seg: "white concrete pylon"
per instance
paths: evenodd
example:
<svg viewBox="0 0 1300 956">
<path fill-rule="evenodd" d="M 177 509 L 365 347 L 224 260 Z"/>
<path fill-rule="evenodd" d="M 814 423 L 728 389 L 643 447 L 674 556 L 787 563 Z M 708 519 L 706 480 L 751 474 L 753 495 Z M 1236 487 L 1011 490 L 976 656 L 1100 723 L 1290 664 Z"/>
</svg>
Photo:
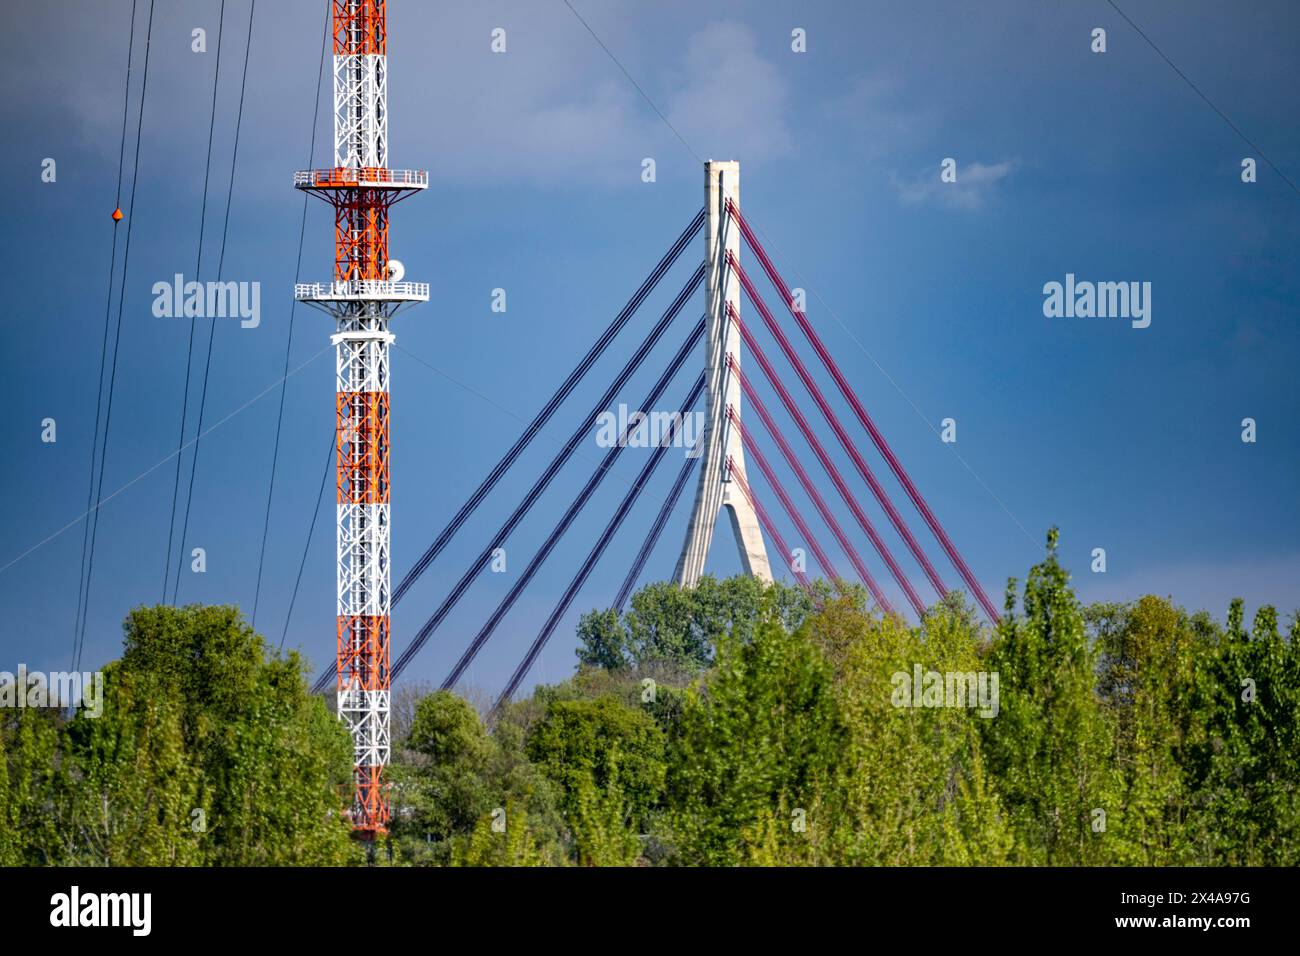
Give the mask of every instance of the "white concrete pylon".
<svg viewBox="0 0 1300 956">
<path fill-rule="evenodd" d="M 732 479 L 727 461 L 745 477 L 744 453 L 739 432 L 729 425 L 727 407 L 741 411 L 740 382 L 729 370 L 728 356 L 740 367 L 740 336 L 728 318 L 729 307 L 740 315 L 740 285 L 727 264 L 728 252 L 740 260 L 740 230 L 726 213 L 726 199 L 740 205 L 738 161 L 710 161 L 705 163 L 706 255 L 706 356 L 707 396 L 703 454 L 695 500 L 674 579 L 683 587 L 694 587 L 703 572 L 720 510 L 726 509 L 745 572 L 771 583 L 772 576 L 758 520 L 751 504 Z"/>
</svg>

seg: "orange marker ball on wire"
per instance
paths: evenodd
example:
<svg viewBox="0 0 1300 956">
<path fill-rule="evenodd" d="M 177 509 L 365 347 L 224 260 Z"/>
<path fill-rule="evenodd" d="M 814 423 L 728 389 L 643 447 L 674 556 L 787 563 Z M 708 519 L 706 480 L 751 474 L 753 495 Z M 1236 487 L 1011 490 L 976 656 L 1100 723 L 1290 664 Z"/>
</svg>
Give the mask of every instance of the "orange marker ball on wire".
<svg viewBox="0 0 1300 956">
<path fill-rule="evenodd" d="M 121 212 L 120 207 L 114 210 L 112 214 L 112 219 L 116 222 L 120 222 L 123 217 L 123 213 Z"/>
</svg>

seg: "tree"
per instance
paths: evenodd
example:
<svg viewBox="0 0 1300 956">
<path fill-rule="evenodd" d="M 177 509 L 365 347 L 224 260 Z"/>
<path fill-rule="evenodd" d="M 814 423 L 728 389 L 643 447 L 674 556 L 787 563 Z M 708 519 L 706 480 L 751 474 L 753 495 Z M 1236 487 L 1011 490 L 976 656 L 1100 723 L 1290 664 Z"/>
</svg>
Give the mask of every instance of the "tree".
<svg viewBox="0 0 1300 956">
<path fill-rule="evenodd" d="M 406 849 L 406 858 L 442 862 L 449 860 L 451 838 L 459 833 L 470 833 L 480 818 L 494 806 L 498 798 L 486 774 L 496 746 L 469 702 L 449 691 L 438 690 L 422 698 L 415 707 L 410 734 L 402 744 L 409 755 L 392 766 L 389 776 L 393 786 L 394 836 Z"/>
<path fill-rule="evenodd" d="M 636 860 L 638 835 L 647 832 L 650 813 L 662 800 L 665 773 L 664 734 L 651 716 L 608 695 L 594 700 L 552 700 L 545 717 L 530 728 L 526 740 L 526 755 L 560 788 L 559 806 L 568 823 L 579 864 L 625 864 Z"/>
<path fill-rule="evenodd" d="M 588 771 L 575 775 L 571 809 L 567 815 L 572 835 L 574 855 L 578 864 L 586 866 L 634 866 L 640 857 L 641 837 L 636 826 L 631 823 L 634 813 L 620 780 L 617 750 L 608 755 L 609 767 L 603 772 L 607 782 L 602 786 L 596 784 L 594 772 Z"/>
<path fill-rule="evenodd" d="M 165 692 L 115 663 L 104 669 L 106 705 L 98 718 L 79 711 L 66 726 L 59 767 L 59 831 L 65 835 L 62 863 L 76 865 L 188 866 L 203 861 L 202 831 L 192 824 L 202 819 L 205 787 L 198 771 L 186 753 L 181 730 L 182 707 L 175 691 Z"/>
<path fill-rule="evenodd" d="M 6 750 L 7 795 L 0 800 L 6 807 L 6 819 L 0 819 L 0 834 L 8 828 L 8 834 L 0 837 L 0 841 L 9 846 L 6 852 L 10 861 L 33 865 L 57 865 L 63 861 L 63 833 L 58 824 L 60 802 L 63 796 L 59 786 L 60 763 L 59 740 L 63 718 L 58 711 L 23 709 L 12 715 L 0 713 L 0 748 Z"/>
<path fill-rule="evenodd" d="M 1265 605 L 1257 611 L 1250 634 L 1243 627 L 1243 605 L 1239 598 L 1231 603 L 1226 633 L 1204 671 L 1200 689 L 1207 724 L 1204 742 L 1195 755 L 1195 768 L 1205 810 L 1198 830 L 1218 863 L 1229 865 L 1296 865 L 1300 858 L 1300 695 L 1297 683 L 1297 626 L 1293 623 L 1289 647 L 1280 634 L 1275 608 Z"/>
<path fill-rule="evenodd" d="M 777 582 L 766 584 L 751 575 L 737 575 L 721 581 L 705 574 L 694 588 L 683 588 L 672 581 L 650 584 L 633 594 L 631 611 L 621 617 L 613 610 L 587 612 L 580 621 L 578 657 L 582 663 L 614 670 L 666 661 L 695 672 L 712 664 L 716 640 L 722 635 L 734 635 L 745 641 L 760 623 L 773 621 L 793 630 L 813 608 L 813 603 L 803 589 Z"/>
<path fill-rule="evenodd" d="M 1007 862 L 1013 839 L 1002 808 L 987 780 L 977 725 L 998 718 L 983 706 L 992 702 L 993 685 L 979 654 L 982 636 L 969 611 L 960 601 L 943 604 L 927 614 L 920 628 L 911 628 L 894 615 L 878 618 L 868 613 L 860 599 L 844 598 L 827 603 L 804 627 L 834 666 L 836 698 L 846 733 L 836 766 L 835 797 L 830 809 L 833 826 L 823 860 L 843 865 L 989 865 Z M 960 701 L 915 699 L 910 691 L 918 671 L 941 676 L 945 692 L 951 675 L 961 675 L 966 692 Z M 950 682 L 956 698 L 958 684 Z"/>
<path fill-rule="evenodd" d="M 667 795 L 670 829 L 680 861 L 688 864 L 729 865 L 745 862 L 759 845 L 773 852 L 796 851 L 800 841 L 817 837 L 827 818 L 818 813 L 828 794 L 846 734 L 833 693 L 831 666 L 810 641 L 769 620 L 757 624 L 748 640 L 738 632 L 720 639 L 716 666 L 708 677 L 687 694 L 679 736 L 672 746 Z"/>
<path fill-rule="evenodd" d="M 580 664 L 611 671 L 619 671 L 630 665 L 626 653 L 626 633 L 617 610 L 593 610 L 581 616 L 577 630 L 579 643 L 577 654 Z"/>
<path fill-rule="evenodd" d="M 663 734 L 652 718 L 612 697 L 605 696 L 592 701 L 553 701 L 544 719 L 531 728 L 526 739 L 526 754 L 551 779 L 560 784 L 563 794 L 561 807 L 571 811 L 579 780 L 589 778 L 597 788 L 606 788 L 617 778 L 626 794 L 631 812 L 638 823 L 661 798 L 665 771 Z"/>
<path fill-rule="evenodd" d="M 1196 706 L 1196 680 L 1209 650 L 1204 623 L 1197 625 L 1167 600 L 1147 595 L 1132 605 L 1096 605 L 1086 615 L 1101 653 L 1098 693 L 1115 729 L 1114 765 L 1120 777 L 1121 811 L 1111 823 L 1123 827 L 1123 843 L 1115 842 L 1117 861 L 1150 866 L 1187 865 L 1198 861 L 1189 826 L 1195 811 L 1191 780 L 1186 770 L 1192 746 L 1204 735 L 1203 719 Z"/>
<path fill-rule="evenodd" d="M 6 740 L 7 728 L 0 721 L 0 867 L 20 865 L 22 861 L 22 842 L 19 832 L 19 810 L 10 788 Z"/>
<path fill-rule="evenodd" d="M 285 657 L 268 657 L 264 643 L 233 607 L 137 607 L 124 622 L 124 657 L 107 669 L 104 716 L 96 719 L 80 712 L 68 726 L 61 769 L 68 787 L 96 794 L 100 805 L 111 807 L 107 817 L 84 800 L 64 801 L 74 819 L 68 832 L 83 834 L 86 846 L 110 863 L 154 862 L 160 855 L 205 865 L 292 865 L 341 863 L 355 857 L 341 797 L 351 778 L 351 740 L 320 699 L 308 693 L 304 664 L 295 652 Z"/>
<path fill-rule="evenodd" d="M 563 864 L 563 859 L 555 852 L 555 848 L 545 835 L 538 833 L 530 823 L 528 814 L 520 810 L 515 801 L 509 800 L 504 805 L 484 815 L 479 821 L 471 834 L 456 841 L 451 860 L 453 866 L 531 867 Z"/>
<path fill-rule="evenodd" d="M 1011 588 L 1007 589 L 1009 612 L 1003 619 L 989 657 L 989 667 L 999 673 L 1001 696 L 999 717 L 981 723 L 985 757 L 1013 826 L 1023 839 L 1029 862 L 1053 865 L 1096 865 L 1110 860 L 1119 832 L 1112 827 L 1122 810 L 1120 793 L 1109 760 L 1113 750 L 1112 732 L 1095 692 L 1096 652 L 1088 640 L 1081 610 L 1068 584 L 1069 576 L 1057 559 L 1058 532 L 1054 529 L 1048 532 L 1046 560 L 1032 568 L 1022 596 L 1023 616 L 1014 616 Z"/>
<path fill-rule="evenodd" d="M 471 843 L 477 847 L 475 854 L 504 852 L 482 822 L 499 808 L 511 807 L 510 819 L 529 833 L 528 846 L 542 847 L 547 860 L 557 856 L 563 825 L 554 785 L 524 755 L 523 730 L 513 713 L 506 713 L 490 734 L 469 702 L 452 692 L 439 690 L 422 697 L 415 706 L 409 737 L 400 743 L 388 772 L 393 792 L 394 817 L 390 828 L 403 862 L 425 864 L 465 863 Z M 511 844 L 517 852 L 524 844 Z"/>
</svg>

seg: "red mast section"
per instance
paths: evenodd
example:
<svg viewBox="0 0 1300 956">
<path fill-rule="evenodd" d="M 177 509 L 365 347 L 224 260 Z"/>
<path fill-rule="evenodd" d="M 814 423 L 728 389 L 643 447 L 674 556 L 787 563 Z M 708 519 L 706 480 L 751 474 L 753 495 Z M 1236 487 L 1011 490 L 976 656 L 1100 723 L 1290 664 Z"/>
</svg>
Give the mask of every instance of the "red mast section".
<svg viewBox="0 0 1300 956">
<path fill-rule="evenodd" d="M 395 202 L 427 187 L 427 172 L 389 169 L 385 0 L 333 0 L 333 42 L 334 167 L 295 173 L 294 186 L 330 202 L 335 212 L 335 262 L 332 282 L 296 285 L 295 297 L 327 312 L 335 318 L 337 465 L 337 708 L 354 741 L 354 774 L 350 814 L 357 836 L 368 840 L 386 832 L 390 812 L 382 775 L 390 754 L 390 629 L 391 571 L 389 346 L 394 338 L 387 325 L 403 307 L 429 299 L 429 284 L 403 281 L 403 265 L 389 256 L 389 215 Z"/>
</svg>

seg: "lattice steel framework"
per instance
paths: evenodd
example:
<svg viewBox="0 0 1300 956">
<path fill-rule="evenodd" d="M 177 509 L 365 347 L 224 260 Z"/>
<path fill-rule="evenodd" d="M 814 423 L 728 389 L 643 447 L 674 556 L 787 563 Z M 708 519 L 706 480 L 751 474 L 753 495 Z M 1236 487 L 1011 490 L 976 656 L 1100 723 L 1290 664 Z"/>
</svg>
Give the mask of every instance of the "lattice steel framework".
<svg viewBox="0 0 1300 956">
<path fill-rule="evenodd" d="M 335 317 L 337 466 L 337 712 L 354 739 L 354 773 L 351 815 L 356 834 L 369 840 L 385 832 L 390 813 L 382 776 L 390 754 L 390 423 L 389 320 L 406 305 L 429 300 L 428 284 L 401 281 L 401 264 L 389 258 L 389 211 L 395 202 L 427 187 L 427 173 L 388 169 L 386 27 L 385 0 L 333 0 L 334 168 L 296 172 L 294 186 L 331 202 L 335 213 L 335 257 L 333 282 L 295 285 L 295 296 Z"/>
</svg>

